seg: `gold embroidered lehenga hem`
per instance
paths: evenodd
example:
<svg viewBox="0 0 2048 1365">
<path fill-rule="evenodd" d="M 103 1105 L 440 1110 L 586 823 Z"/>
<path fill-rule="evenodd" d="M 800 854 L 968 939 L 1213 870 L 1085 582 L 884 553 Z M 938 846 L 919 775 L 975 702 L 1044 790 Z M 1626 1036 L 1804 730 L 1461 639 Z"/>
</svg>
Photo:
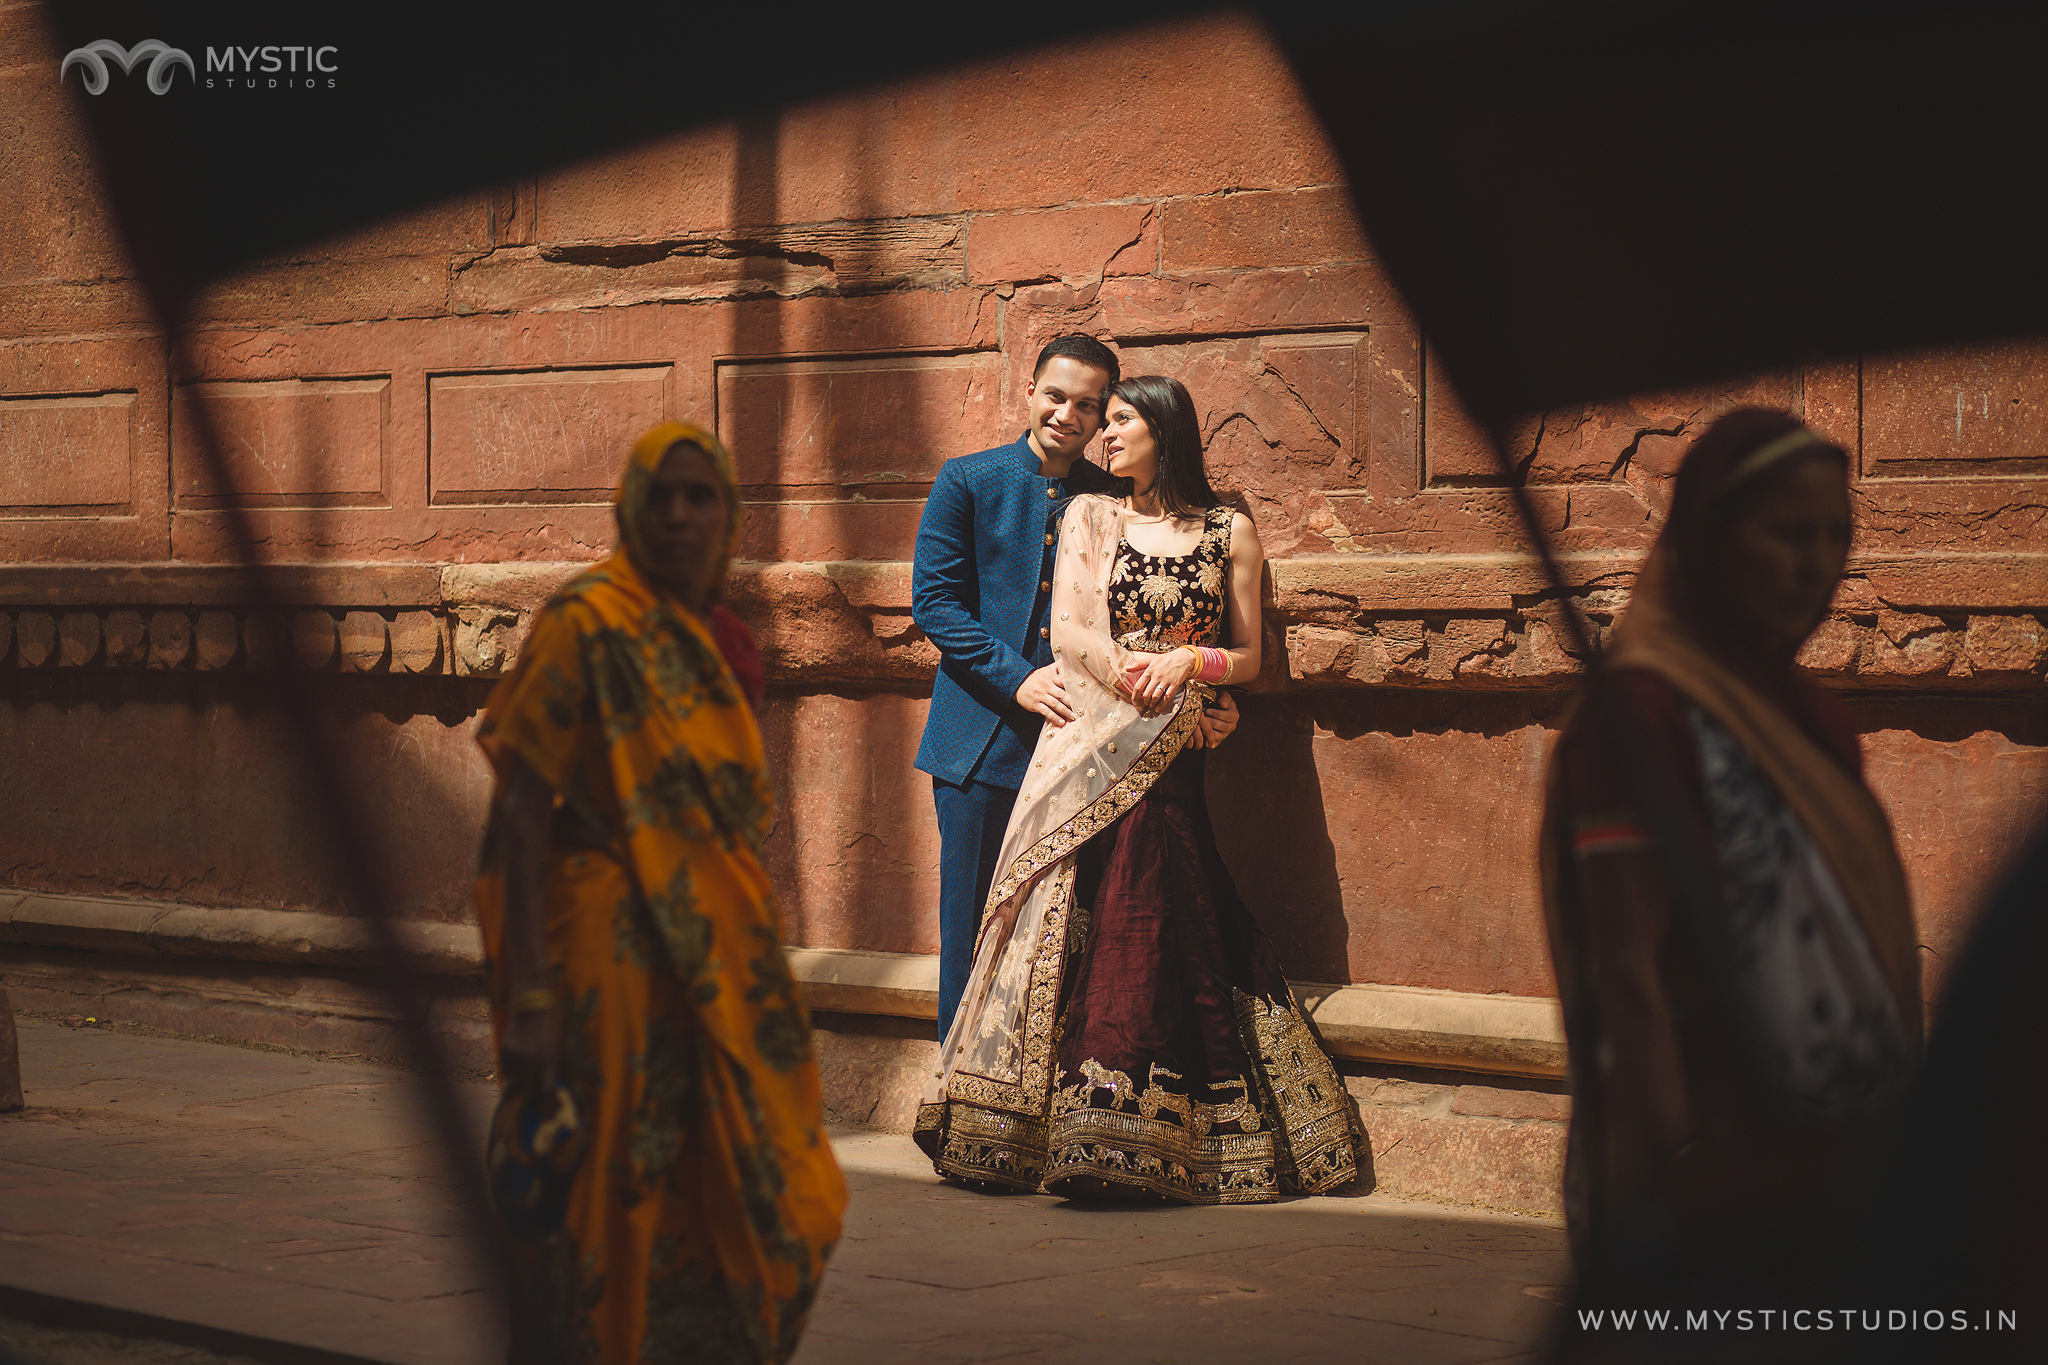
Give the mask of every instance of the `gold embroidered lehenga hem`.
<svg viewBox="0 0 2048 1365">
<path fill-rule="evenodd" d="M 1226 508 L 1212 513 L 1196 551 L 1171 557 L 1137 555 L 1122 538 L 1123 509 L 1104 498 L 1078 498 L 1066 514 L 1055 567 L 1052 638 L 1076 721 L 1044 732 L 1016 808 L 986 910 L 974 970 L 918 1115 L 914 1136 L 942 1174 L 1003 1189 L 1061 1191 L 1085 1180 L 1198 1204 L 1261 1202 L 1285 1193 L 1327 1193 L 1357 1176 L 1358 1113 L 1218 856 L 1202 792 L 1204 751 L 1186 747 L 1210 692 L 1193 685 L 1168 715 L 1141 718 L 1113 686 L 1130 654 L 1215 638 L 1221 622 L 1230 519 Z"/>
</svg>

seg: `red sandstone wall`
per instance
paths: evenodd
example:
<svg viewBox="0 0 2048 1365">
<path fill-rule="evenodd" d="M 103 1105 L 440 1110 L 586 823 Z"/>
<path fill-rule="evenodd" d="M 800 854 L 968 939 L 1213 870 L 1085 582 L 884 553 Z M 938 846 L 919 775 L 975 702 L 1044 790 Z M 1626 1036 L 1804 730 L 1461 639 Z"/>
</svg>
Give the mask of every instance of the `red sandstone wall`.
<svg viewBox="0 0 2048 1365">
<path fill-rule="evenodd" d="M 331 905 L 284 778 L 257 756 L 268 721 L 238 713 L 207 677 L 285 661 L 357 678 L 340 706 L 389 809 L 414 914 L 459 915 L 483 789 L 465 735 L 376 679 L 419 673 L 465 698 L 503 664 L 547 579 L 448 567 L 589 559 L 607 545 L 605 495 L 629 437 L 665 415 L 712 422 L 733 442 L 752 505 L 736 597 L 762 630 L 778 688 L 765 722 L 785 798 L 774 863 L 800 942 L 931 951 L 935 847 L 926 780 L 909 768 L 934 655 L 909 622 L 906 563 L 922 498 L 941 460 L 1012 438 L 1022 426 L 1021 380 L 1046 337 L 1079 329 L 1114 341 L 1130 369 L 1178 374 L 1202 402 L 1216 481 L 1252 511 L 1274 560 L 1266 690 L 1211 778 L 1231 862 L 1298 976 L 1534 994 L 1551 991 L 1529 863 L 1543 757 L 1575 671 L 1488 460 L 1355 227 L 1333 161 L 1271 45 L 1245 20 L 1215 17 L 1105 51 L 1054 49 L 666 140 L 601 162 L 470 195 L 223 280 L 201 303 L 197 381 L 177 385 L 100 206 L 87 152 L 21 8 L 0 11 L 0 181 L 27 188 L 0 209 L 0 671 L 78 669 L 76 687 L 10 684 L 0 722 L 16 819 L 0 821 L 0 872 L 13 884 L 316 907 Z M 1854 575 L 1809 662 L 1860 699 L 1876 781 L 1896 817 L 1936 962 L 1954 947 L 1973 895 L 2048 796 L 2039 705 L 2048 652 L 2041 516 L 2048 484 L 2048 371 L 2040 345 L 2011 344 L 1912 357 L 1868 357 L 1535 417 L 1517 439 L 1543 514 L 1602 622 L 1618 609 L 1687 440 L 1724 407 L 1762 401 L 1798 410 L 1853 451 L 1860 533 Z M 198 568 L 222 560 L 224 505 L 248 509 L 273 560 L 334 565 L 298 578 L 290 619 L 258 620 Z M 189 413 L 204 400 L 227 435 L 228 481 L 212 484 L 193 456 Z M 151 667 L 188 679 L 168 693 L 122 680 Z M 143 577 L 81 567 L 111 561 L 185 566 Z"/>
</svg>

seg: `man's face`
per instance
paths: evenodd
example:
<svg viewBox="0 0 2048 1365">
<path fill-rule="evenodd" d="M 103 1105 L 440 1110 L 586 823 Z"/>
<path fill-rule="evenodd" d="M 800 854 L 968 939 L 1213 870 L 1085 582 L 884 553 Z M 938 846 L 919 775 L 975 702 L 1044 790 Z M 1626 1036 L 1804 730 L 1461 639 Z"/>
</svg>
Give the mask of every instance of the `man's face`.
<svg viewBox="0 0 2048 1365">
<path fill-rule="evenodd" d="M 1102 426 L 1103 395 L 1111 380 L 1106 371 L 1068 356 L 1054 356 L 1026 387 L 1030 405 L 1030 427 L 1043 454 L 1067 459 L 1078 455 Z"/>
</svg>

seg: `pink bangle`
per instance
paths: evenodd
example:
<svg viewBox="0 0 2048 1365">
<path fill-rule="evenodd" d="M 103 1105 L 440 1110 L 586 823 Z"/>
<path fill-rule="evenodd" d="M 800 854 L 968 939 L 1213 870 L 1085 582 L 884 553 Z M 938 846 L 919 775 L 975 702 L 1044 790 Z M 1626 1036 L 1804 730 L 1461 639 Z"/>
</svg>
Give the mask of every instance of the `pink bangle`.
<svg viewBox="0 0 2048 1365">
<path fill-rule="evenodd" d="M 1199 647 L 1199 652 L 1202 658 L 1202 667 L 1198 675 L 1201 681 L 1206 683 L 1221 681 L 1229 675 L 1231 662 L 1225 652 L 1220 649 L 1208 647 Z"/>
</svg>

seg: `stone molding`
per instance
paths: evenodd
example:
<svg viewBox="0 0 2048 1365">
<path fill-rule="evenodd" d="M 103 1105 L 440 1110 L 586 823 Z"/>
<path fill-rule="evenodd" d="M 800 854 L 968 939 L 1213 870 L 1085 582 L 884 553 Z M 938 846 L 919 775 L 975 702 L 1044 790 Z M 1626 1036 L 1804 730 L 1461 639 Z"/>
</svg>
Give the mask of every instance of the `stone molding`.
<svg viewBox="0 0 2048 1365">
<path fill-rule="evenodd" d="M 340 916 L 246 908 L 196 906 L 153 901 L 0 891 L 0 944 L 131 954 L 224 958 L 228 960 L 366 969 L 377 965 L 376 946 L 364 923 Z M 478 931 L 470 924 L 401 921 L 394 927 L 419 969 L 435 974 L 458 975 L 481 973 L 483 960 Z"/>
<path fill-rule="evenodd" d="M 189 906 L 172 903 L 25 892 L 0 892 L 0 944 L 138 955 L 162 955 L 366 969 L 377 966 L 377 951 L 362 923 L 342 917 L 304 912 Z M 1293 988 L 1332 1052 L 1340 1057 L 1497 1074 L 1554 1077 L 1566 1073 L 1562 1014 L 1554 999 L 1395 986 L 1296 982 Z M 813 1010 L 931 1020 L 937 1018 L 938 964 L 937 956 L 791 946 L 788 960 Z M 480 975 L 484 965 L 480 939 L 474 925 L 401 921 L 398 933 L 422 970 L 443 975 Z"/>
<path fill-rule="evenodd" d="M 496 675 L 512 664 L 534 613 L 580 562 L 483 564 L 290 564 L 268 569 L 271 606 L 251 610 L 243 571 L 229 565 L 0 565 L 0 663 L 26 668 L 115 667 L 210 670 L 290 667 L 329 672 Z M 1532 556 L 1497 554 L 1386 555 L 1332 554 L 1270 560 L 1266 630 L 1269 658 L 1256 688 L 1544 689 L 1569 685 L 1583 664 L 1565 648 L 1561 608 Z M 1872 688 L 2034 688 L 2048 670 L 2048 553 L 1868 556 L 1853 562 L 1831 614 L 1801 656 L 1810 673 L 1839 685 Z M 731 585 L 732 602 L 757 626 L 772 681 L 785 684 L 924 684 L 937 664 L 936 652 L 910 620 L 910 564 L 899 561 L 738 563 Z M 1629 553 L 1566 555 L 1561 564 L 1601 641 L 1619 616 L 1640 557 Z"/>
</svg>

